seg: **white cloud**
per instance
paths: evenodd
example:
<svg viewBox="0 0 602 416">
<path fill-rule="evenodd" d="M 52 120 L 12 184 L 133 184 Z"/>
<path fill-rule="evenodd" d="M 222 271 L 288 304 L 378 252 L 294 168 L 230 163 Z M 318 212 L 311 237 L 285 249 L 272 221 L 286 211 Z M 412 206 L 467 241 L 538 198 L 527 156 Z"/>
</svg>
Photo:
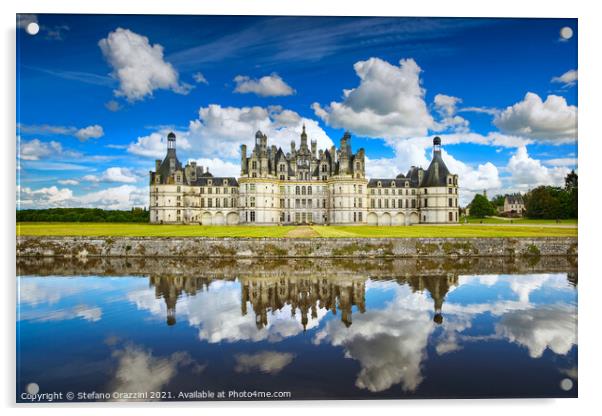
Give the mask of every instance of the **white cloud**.
<svg viewBox="0 0 602 416">
<path fill-rule="evenodd" d="M 295 94 L 295 90 L 286 83 L 279 75 L 274 73 L 268 76 L 261 77 L 260 79 L 252 79 L 247 76 L 239 75 L 234 78 L 236 85 L 234 92 L 239 93 L 253 93 L 263 97 L 274 96 L 286 96 Z"/>
<path fill-rule="evenodd" d="M 128 345 L 122 349 L 115 350 L 112 355 L 117 361 L 117 367 L 113 378 L 109 383 L 110 387 L 110 391 L 129 392 L 151 392 L 160 391 L 177 373 L 179 368 L 184 367 L 189 367 L 194 373 L 198 374 L 203 371 L 205 367 L 193 360 L 189 353 L 180 351 L 172 354 L 166 357 L 158 357 L 153 355 L 151 351 L 136 345 Z"/>
<path fill-rule="evenodd" d="M 290 110 L 284 110 L 279 107 L 223 107 L 217 104 L 213 104 L 199 109 L 199 118 L 190 122 L 186 137 L 190 142 L 194 151 L 200 152 L 202 156 L 216 156 L 239 160 L 239 146 L 244 143 L 252 149 L 256 131 L 260 130 L 267 135 L 269 144 L 282 147 L 285 152 L 289 150 L 290 140 L 295 140 L 298 145 L 303 123 L 305 124 L 308 140 L 316 140 L 319 148 L 328 148 L 333 143 L 316 121 L 302 117 Z"/>
<path fill-rule="evenodd" d="M 81 141 L 86 141 L 91 138 L 99 138 L 103 136 L 104 132 L 102 126 L 98 125 L 93 125 L 80 129 L 74 135 Z"/>
<path fill-rule="evenodd" d="M 501 321 L 496 326 L 496 333 L 507 338 L 511 341 L 527 347 L 532 358 L 540 358 L 547 348 L 560 355 L 566 355 L 577 342 L 577 317 L 575 308 L 567 305 L 548 305 L 529 310 L 516 311 L 510 312 L 502 317 Z"/>
<path fill-rule="evenodd" d="M 462 117 L 456 114 L 458 110 L 457 105 L 463 101 L 459 98 L 442 94 L 437 94 L 434 99 L 435 108 L 441 117 L 441 118 L 432 129 L 436 131 L 440 131 L 451 130 L 460 133 L 467 133 L 469 130 L 469 122 Z"/>
<path fill-rule="evenodd" d="M 17 204 L 19 208 L 41 208 L 64 207 L 90 207 L 108 209 L 128 209 L 134 207 L 148 206 L 148 189 L 145 187 L 136 187 L 132 185 L 121 185 L 81 195 L 75 195 L 71 189 L 67 188 L 57 188 L 56 186 L 33 189 L 26 187 L 17 186 Z"/>
<path fill-rule="evenodd" d="M 67 179 L 63 180 L 58 180 L 58 183 L 62 185 L 78 185 L 79 183 L 79 181 L 72 179 Z"/>
<path fill-rule="evenodd" d="M 199 83 L 208 84 L 208 82 L 204 75 L 200 72 L 196 72 L 198 73 L 193 74 L 193 78 L 196 83 Z"/>
<path fill-rule="evenodd" d="M 564 166 L 569 167 L 576 166 L 578 161 L 577 158 L 556 158 L 554 159 L 550 159 L 542 161 L 547 165 L 552 166 Z"/>
<path fill-rule="evenodd" d="M 106 108 L 110 111 L 115 112 L 120 111 L 122 107 L 119 102 L 118 102 L 114 100 L 111 100 L 105 103 L 105 108 Z"/>
<path fill-rule="evenodd" d="M 198 166 L 202 166 L 212 174 L 218 177 L 228 176 L 232 176 L 237 177 L 240 172 L 240 164 L 223 160 L 218 158 L 201 158 L 196 160 Z"/>
<path fill-rule="evenodd" d="M 485 114 L 494 115 L 498 114 L 500 111 L 499 109 L 488 107 L 476 107 L 472 106 L 474 107 L 464 107 L 459 109 L 458 112 L 472 112 Z"/>
<path fill-rule="evenodd" d="M 105 58 L 113 69 L 112 75 L 119 81 L 119 88 L 114 91 L 115 95 L 125 97 L 131 102 L 144 99 L 147 95 L 152 95 L 155 89 L 167 89 L 180 94 L 187 94 L 192 87 L 184 83 L 180 83 L 178 73 L 172 65 L 164 60 L 163 47 L 158 44 L 151 45 L 148 38 L 133 32 L 128 29 L 119 28 L 108 34 L 107 38 L 101 39 L 98 44 Z"/>
<path fill-rule="evenodd" d="M 39 160 L 54 155 L 62 153 L 62 147 L 60 143 L 55 141 L 43 142 L 38 139 L 33 139 L 29 141 L 25 141 L 18 137 L 18 157 L 23 160 Z"/>
<path fill-rule="evenodd" d="M 371 58 L 365 61 L 360 61 L 354 64 L 354 69 L 360 80 L 360 85 L 355 88 L 343 91 L 343 102 L 332 102 L 324 108 L 318 103 L 311 104 L 315 114 L 332 127 L 349 129 L 359 135 L 376 138 L 403 138 L 418 135 L 426 135 L 428 130 L 435 125 L 432 117 L 429 113 L 426 105 L 419 75 L 421 70 L 413 59 L 399 60 L 399 66 L 395 66 L 378 58 Z"/>
<path fill-rule="evenodd" d="M 344 347 L 345 356 L 358 361 L 361 369 L 356 379 L 355 386 L 374 392 L 384 391 L 397 384 L 401 384 L 402 389 L 406 391 L 414 391 L 422 381 L 421 364 L 426 355 L 425 353 L 429 337 L 435 328 L 429 312 L 433 305 L 424 293 L 413 293 L 408 286 L 395 287 L 396 292 L 393 300 L 389 302 L 385 308 L 370 310 L 354 318 L 352 325 L 348 328 L 338 321 L 331 320 L 315 335 L 314 343 L 328 342 L 336 347 Z"/>
<path fill-rule="evenodd" d="M 165 158 L 167 146 L 166 140 L 164 140 L 169 132 L 165 130 L 160 132 L 154 132 L 149 135 L 140 137 L 137 138 L 136 142 L 130 143 L 127 147 L 128 152 L 136 155 L 161 159 Z M 184 134 L 176 132 L 176 149 L 189 149 L 191 146 Z"/>
<path fill-rule="evenodd" d="M 560 186 L 564 183 L 564 179 L 569 171 L 566 167 L 559 166 L 550 168 L 545 166 L 538 160 L 530 157 L 525 146 L 520 146 L 517 150 L 510 158 L 507 167 L 512 182 L 512 186 L 517 189 L 523 191 L 536 186 L 543 185 L 553 185 Z"/>
<path fill-rule="evenodd" d="M 494 118 L 494 124 L 504 133 L 532 138 L 538 140 L 544 140 L 560 142 L 571 142 L 577 140 L 577 106 L 568 105 L 565 98 L 550 94 L 544 102 L 537 94 L 529 92 L 525 96 L 523 100 L 505 109 Z"/>
<path fill-rule="evenodd" d="M 262 351 L 255 354 L 238 354 L 234 356 L 236 363 L 234 369 L 237 372 L 249 373 L 250 372 L 257 371 L 270 374 L 276 374 L 293 361 L 294 354 L 274 351 Z"/>
<path fill-rule="evenodd" d="M 108 182 L 129 183 L 133 183 L 138 182 L 139 178 L 131 169 L 118 167 L 110 167 L 105 170 L 101 175 L 87 175 L 82 178 L 84 181 L 93 182 Z"/>
<path fill-rule="evenodd" d="M 551 80 L 552 83 L 559 83 L 563 84 L 563 87 L 566 88 L 571 87 L 575 85 L 578 79 L 578 71 L 576 70 L 570 70 L 559 76 L 555 77 L 554 76 Z"/>
</svg>

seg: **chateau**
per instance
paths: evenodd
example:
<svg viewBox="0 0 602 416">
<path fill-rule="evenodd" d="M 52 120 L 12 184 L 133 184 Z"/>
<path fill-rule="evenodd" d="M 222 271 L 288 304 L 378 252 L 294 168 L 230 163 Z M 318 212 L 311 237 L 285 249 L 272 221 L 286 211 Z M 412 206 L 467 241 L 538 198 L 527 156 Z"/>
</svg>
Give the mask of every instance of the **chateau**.
<svg viewBox="0 0 602 416">
<path fill-rule="evenodd" d="M 435 137 L 433 141 L 433 157 L 427 170 L 413 166 L 405 175 L 400 174 L 395 178 L 365 178 L 365 152 L 363 148 L 353 154 L 350 135 L 347 131 L 340 140 L 340 146 L 318 151 L 316 141 L 309 142 L 304 125 L 299 147 L 292 140 L 289 153 L 268 143 L 268 137 L 260 131 L 256 132 L 253 150 L 248 155 L 246 145 L 241 145 L 241 166 L 240 177 L 215 177 L 206 169 L 192 161 L 183 166 L 176 156 L 176 135 L 170 132 L 167 139 L 167 154 L 164 160 L 156 160 L 155 171 L 150 171 L 150 223 L 219 225 L 250 224 L 264 225 L 285 224 L 408 225 L 420 223 L 441 224 L 458 222 L 458 176 L 449 172 L 441 156 L 441 138 Z"/>
</svg>

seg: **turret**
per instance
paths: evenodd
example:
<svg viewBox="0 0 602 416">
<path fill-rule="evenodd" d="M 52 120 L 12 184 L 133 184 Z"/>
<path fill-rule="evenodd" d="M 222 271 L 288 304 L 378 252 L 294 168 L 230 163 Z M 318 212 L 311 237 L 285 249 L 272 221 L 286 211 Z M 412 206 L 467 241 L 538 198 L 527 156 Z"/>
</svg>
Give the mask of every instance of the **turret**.
<svg viewBox="0 0 602 416">
<path fill-rule="evenodd" d="M 307 148 L 307 136 L 305 126 L 305 124 L 303 124 L 301 136 L 300 135 L 301 139 L 300 148 Z"/>
</svg>

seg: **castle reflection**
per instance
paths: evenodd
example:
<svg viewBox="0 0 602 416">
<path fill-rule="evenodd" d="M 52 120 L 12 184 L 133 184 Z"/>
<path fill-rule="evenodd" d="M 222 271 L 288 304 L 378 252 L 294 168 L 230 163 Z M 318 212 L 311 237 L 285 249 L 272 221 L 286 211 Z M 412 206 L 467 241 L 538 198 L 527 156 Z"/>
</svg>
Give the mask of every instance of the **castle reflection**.
<svg viewBox="0 0 602 416">
<path fill-rule="evenodd" d="M 433 321 L 440 325 L 443 321 L 442 308 L 446 296 L 452 286 L 458 286 L 458 275 L 408 276 L 389 278 L 377 278 L 365 276 L 335 276 L 310 278 L 306 276 L 250 277 L 239 278 L 241 289 L 241 315 L 247 315 L 250 307 L 254 313 L 257 329 L 261 329 L 268 325 L 268 315 L 289 306 L 291 311 L 291 318 L 295 319 L 298 312 L 300 316 L 300 322 L 305 330 L 310 319 L 317 319 L 319 309 L 329 310 L 334 316 L 338 313 L 343 324 L 348 327 L 352 324 L 354 306 L 360 314 L 366 312 L 365 296 L 367 280 L 377 281 L 382 280 L 394 281 L 401 285 L 407 285 L 415 292 L 428 292 L 433 302 Z M 151 275 L 149 279 L 150 286 L 155 288 L 155 298 L 164 300 L 167 310 L 166 323 L 170 326 L 176 324 L 176 305 L 182 295 L 193 296 L 198 292 L 208 290 L 210 284 L 217 280 L 209 277 Z"/>
</svg>

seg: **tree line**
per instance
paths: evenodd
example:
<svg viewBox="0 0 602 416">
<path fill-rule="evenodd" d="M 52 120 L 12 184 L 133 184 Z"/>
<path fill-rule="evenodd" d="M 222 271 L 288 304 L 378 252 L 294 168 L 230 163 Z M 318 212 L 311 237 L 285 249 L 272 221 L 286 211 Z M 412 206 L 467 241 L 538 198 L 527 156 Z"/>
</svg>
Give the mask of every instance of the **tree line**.
<svg viewBox="0 0 602 416">
<path fill-rule="evenodd" d="M 550 186 L 540 186 L 526 193 L 523 197 L 525 208 L 524 217 L 534 219 L 571 219 L 578 218 L 578 174 L 573 170 L 565 178 L 565 182 L 564 187 Z M 507 195 L 497 195 L 491 200 L 487 199 L 484 195 L 476 194 L 469 206 L 469 210 L 470 216 L 480 218 L 495 215 L 498 207 L 503 207 L 505 199 Z"/>
<path fill-rule="evenodd" d="M 16 211 L 16 221 L 19 222 L 134 222 L 138 223 L 149 222 L 150 216 L 146 208 L 133 208 L 130 210 L 107 210 L 96 208 L 51 208 L 47 209 L 29 209 Z"/>
</svg>

